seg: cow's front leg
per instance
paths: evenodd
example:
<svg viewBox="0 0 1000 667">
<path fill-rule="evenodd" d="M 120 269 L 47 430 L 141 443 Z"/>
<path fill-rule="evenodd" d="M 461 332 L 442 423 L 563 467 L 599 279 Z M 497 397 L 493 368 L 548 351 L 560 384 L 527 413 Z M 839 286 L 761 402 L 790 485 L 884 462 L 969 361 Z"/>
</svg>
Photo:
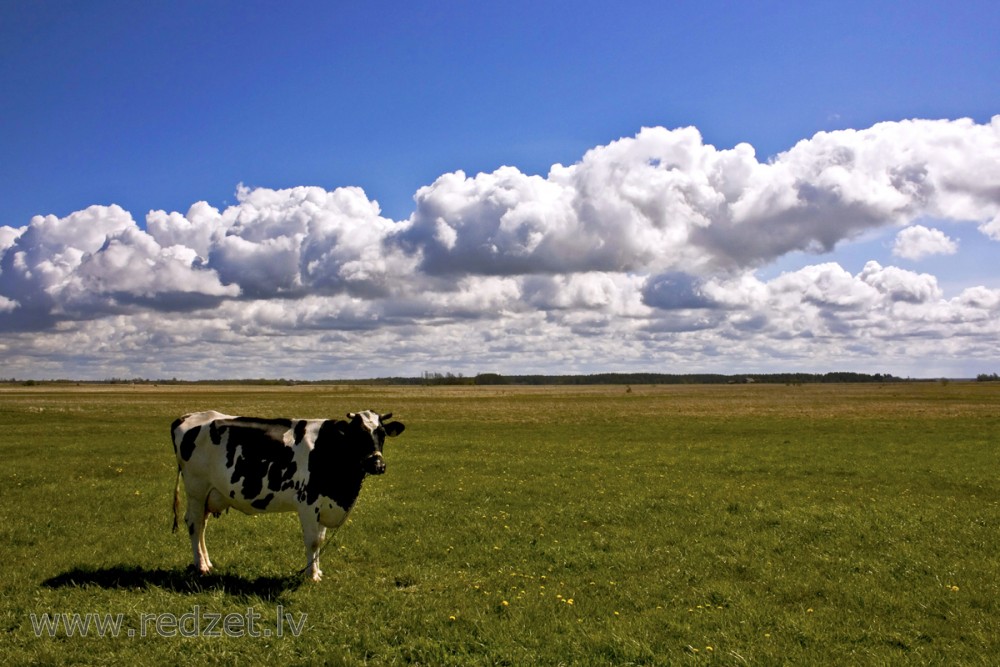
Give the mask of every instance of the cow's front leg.
<svg viewBox="0 0 1000 667">
<path fill-rule="evenodd" d="M 205 498 L 188 494 L 185 519 L 192 545 L 194 569 L 202 574 L 207 574 L 211 569 L 212 565 L 208 557 L 207 549 L 205 545 L 205 532 L 207 520 L 207 514 L 205 506 Z"/>
<path fill-rule="evenodd" d="M 318 515 L 311 506 L 300 510 L 299 514 L 303 532 L 307 562 L 306 567 L 312 580 L 317 582 L 321 580 L 322 574 L 319 564 L 319 557 L 326 533 L 326 528 L 320 524 Z"/>
</svg>

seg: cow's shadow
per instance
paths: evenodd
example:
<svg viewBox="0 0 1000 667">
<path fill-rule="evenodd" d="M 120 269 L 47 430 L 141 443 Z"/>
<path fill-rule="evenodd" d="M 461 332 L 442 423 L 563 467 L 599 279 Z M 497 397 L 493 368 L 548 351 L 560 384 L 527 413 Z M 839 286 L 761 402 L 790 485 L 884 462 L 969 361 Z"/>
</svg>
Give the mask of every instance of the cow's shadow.
<svg viewBox="0 0 1000 667">
<path fill-rule="evenodd" d="M 45 580 L 42 585 L 51 588 L 94 586 L 107 589 L 122 589 L 141 590 L 155 587 L 176 592 L 193 594 L 209 591 L 221 591 L 232 596 L 242 598 L 256 598 L 268 601 L 279 600 L 282 595 L 299 587 L 305 579 L 301 573 L 280 577 L 265 576 L 249 578 L 227 573 L 196 574 L 192 568 L 147 568 L 129 565 L 97 568 L 77 567 Z"/>
</svg>

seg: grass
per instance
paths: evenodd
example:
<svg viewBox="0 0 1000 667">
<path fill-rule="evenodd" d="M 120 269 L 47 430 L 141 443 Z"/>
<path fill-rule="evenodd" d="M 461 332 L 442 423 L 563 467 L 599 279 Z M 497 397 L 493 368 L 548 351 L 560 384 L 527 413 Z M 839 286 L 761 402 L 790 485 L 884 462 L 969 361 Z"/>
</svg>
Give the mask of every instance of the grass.
<svg viewBox="0 0 1000 667">
<path fill-rule="evenodd" d="M 998 538 L 1000 525 L 1000 386 L 954 382 L 888 385 L 714 386 L 613 387 L 63 387 L 0 389 L 0 539 L 5 556 L 0 562 L 0 659 L 4 664 L 155 663 L 427 664 L 992 664 L 1000 645 Z M 305 560 L 295 515 L 227 516 L 209 522 L 208 545 L 217 573 L 202 579 L 188 574 L 188 536 L 170 533 L 174 465 L 168 435 L 170 421 L 185 412 L 209 407 L 238 414 L 333 417 L 357 409 L 392 410 L 408 430 L 386 446 L 387 475 L 368 480 L 351 518 L 323 552 L 324 581 L 316 586 L 294 576 Z M 257 615 L 270 636 L 96 636 L 36 635 L 31 620 L 45 613 L 122 614 L 125 629 L 139 629 L 142 616 L 182 615 Z M 279 612 L 305 621 L 299 636 L 276 636 Z"/>
</svg>

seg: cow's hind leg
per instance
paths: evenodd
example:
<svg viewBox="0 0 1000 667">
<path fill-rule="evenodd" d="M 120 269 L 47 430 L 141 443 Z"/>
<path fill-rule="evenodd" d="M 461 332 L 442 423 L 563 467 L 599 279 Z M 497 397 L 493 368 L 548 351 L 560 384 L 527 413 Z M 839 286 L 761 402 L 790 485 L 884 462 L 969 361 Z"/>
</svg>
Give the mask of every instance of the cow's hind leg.
<svg viewBox="0 0 1000 667">
<path fill-rule="evenodd" d="M 307 562 L 306 567 L 310 577 L 314 581 L 320 581 L 322 577 L 322 572 L 319 565 L 319 557 L 327 529 L 319 523 L 318 517 L 312 507 L 300 509 L 299 515 L 303 531 Z"/>
<path fill-rule="evenodd" d="M 205 545 L 205 532 L 208 514 L 206 510 L 206 498 L 203 496 L 188 494 L 185 520 L 192 543 L 193 563 L 195 570 L 202 574 L 207 574 L 212 567 Z"/>
</svg>

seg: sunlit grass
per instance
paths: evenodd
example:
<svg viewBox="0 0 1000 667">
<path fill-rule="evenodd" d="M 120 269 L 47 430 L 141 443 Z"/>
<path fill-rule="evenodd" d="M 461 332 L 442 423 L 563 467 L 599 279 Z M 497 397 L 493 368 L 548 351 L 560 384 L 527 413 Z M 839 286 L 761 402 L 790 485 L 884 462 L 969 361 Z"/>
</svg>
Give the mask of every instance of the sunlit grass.
<svg viewBox="0 0 1000 667">
<path fill-rule="evenodd" d="M 1 566 L 5 663 L 192 659 L 350 664 L 648 664 L 718 661 L 723 664 L 990 663 L 999 645 L 998 574 L 1000 392 L 988 384 L 637 387 L 459 388 L 394 387 L 25 389 L 0 391 L 1 537 L 8 553 Z M 186 535 L 170 533 L 174 465 L 168 437 L 169 422 L 183 412 L 206 408 L 244 414 L 332 417 L 363 408 L 394 412 L 408 430 L 386 446 L 387 475 L 367 481 L 354 514 L 323 551 L 324 582 L 299 585 L 291 577 L 305 561 L 295 516 L 228 514 L 209 524 L 208 545 L 219 574 L 194 581 L 183 571 L 191 556 Z M 185 614 L 194 606 L 224 614 L 256 609 L 267 620 L 281 608 L 308 617 L 302 636 L 274 638 L 35 638 L 28 616 L 48 612 L 114 612 L 135 620 L 143 613 Z"/>
</svg>

